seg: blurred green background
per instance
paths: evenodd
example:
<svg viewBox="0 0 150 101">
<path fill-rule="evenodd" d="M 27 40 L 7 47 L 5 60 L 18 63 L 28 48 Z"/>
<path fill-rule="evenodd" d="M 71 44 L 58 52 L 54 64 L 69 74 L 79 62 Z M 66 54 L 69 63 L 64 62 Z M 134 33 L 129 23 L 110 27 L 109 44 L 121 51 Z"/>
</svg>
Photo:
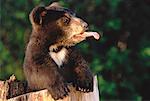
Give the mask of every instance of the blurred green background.
<svg viewBox="0 0 150 101">
<path fill-rule="evenodd" d="M 103 37 L 98 41 L 91 39 L 83 42 L 78 45 L 89 63 L 91 68 L 94 73 L 98 75 L 100 94 L 101 100 L 105 101 L 106 100 L 130 100 L 135 101 L 150 100 L 150 50 L 150 33 L 150 0 L 60 0 L 59 2 L 65 6 L 75 11 L 79 17 L 83 18 L 89 24 L 90 30 L 101 32 L 103 32 Z M 24 56 L 25 47 L 29 37 L 31 30 L 31 25 L 28 16 L 30 12 L 36 5 L 43 4 L 47 5 L 52 1 L 48 0 L 1 0 L 0 5 L 1 9 L 0 10 L 0 79 L 4 80 L 8 79 L 10 75 L 15 74 L 18 80 L 24 80 L 23 72 L 22 71 L 22 67 Z"/>
</svg>

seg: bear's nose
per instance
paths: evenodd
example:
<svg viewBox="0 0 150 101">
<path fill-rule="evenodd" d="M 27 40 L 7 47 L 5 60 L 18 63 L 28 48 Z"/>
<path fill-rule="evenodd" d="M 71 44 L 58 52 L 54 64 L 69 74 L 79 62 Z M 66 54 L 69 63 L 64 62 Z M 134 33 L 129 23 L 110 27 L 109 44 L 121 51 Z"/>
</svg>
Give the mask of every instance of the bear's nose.
<svg viewBox="0 0 150 101">
<path fill-rule="evenodd" d="M 88 28 L 88 24 L 84 21 L 81 19 L 80 20 L 81 25 L 86 31 Z"/>
<path fill-rule="evenodd" d="M 82 22 L 81 26 L 85 29 L 83 30 L 88 30 L 88 24 L 86 22 L 82 21 L 81 24 Z"/>
<path fill-rule="evenodd" d="M 87 30 L 88 29 L 88 25 L 85 21 L 83 24 L 84 29 Z"/>
</svg>

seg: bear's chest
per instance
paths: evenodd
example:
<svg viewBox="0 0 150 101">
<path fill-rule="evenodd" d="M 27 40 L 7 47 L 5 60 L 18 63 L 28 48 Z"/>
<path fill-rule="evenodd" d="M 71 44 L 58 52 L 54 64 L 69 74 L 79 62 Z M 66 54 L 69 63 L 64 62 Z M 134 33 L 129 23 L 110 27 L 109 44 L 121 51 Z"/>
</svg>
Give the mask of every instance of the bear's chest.
<svg viewBox="0 0 150 101">
<path fill-rule="evenodd" d="M 57 52 L 52 52 L 54 51 L 49 52 L 49 54 L 54 61 L 57 65 L 59 67 L 60 67 L 65 63 L 67 62 L 68 52 L 69 51 L 65 48 L 62 48 L 61 50 Z"/>
</svg>

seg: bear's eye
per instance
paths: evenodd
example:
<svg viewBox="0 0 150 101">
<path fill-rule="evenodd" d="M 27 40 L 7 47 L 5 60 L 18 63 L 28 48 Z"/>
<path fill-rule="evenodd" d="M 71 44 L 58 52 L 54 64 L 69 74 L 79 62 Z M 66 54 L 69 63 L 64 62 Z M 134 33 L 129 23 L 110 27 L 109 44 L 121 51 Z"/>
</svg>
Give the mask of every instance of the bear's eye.
<svg viewBox="0 0 150 101">
<path fill-rule="evenodd" d="M 71 20 L 67 17 L 63 17 L 63 19 L 62 20 L 65 25 L 68 25 L 70 21 Z"/>
</svg>

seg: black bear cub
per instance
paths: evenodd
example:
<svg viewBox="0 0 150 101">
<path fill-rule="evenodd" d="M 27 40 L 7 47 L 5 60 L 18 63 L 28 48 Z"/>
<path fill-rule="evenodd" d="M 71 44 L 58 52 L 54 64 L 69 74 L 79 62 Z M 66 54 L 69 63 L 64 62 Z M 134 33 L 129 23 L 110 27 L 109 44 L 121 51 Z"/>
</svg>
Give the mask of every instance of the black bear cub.
<svg viewBox="0 0 150 101">
<path fill-rule="evenodd" d="M 29 87 L 34 90 L 47 89 L 55 100 L 61 99 L 68 95 L 69 92 L 68 83 L 72 84 L 76 89 L 77 90 L 83 92 L 92 92 L 93 90 L 93 75 L 89 68 L 87 63 L 79 52 L 74 46 L 76 44 L 84 40 L 86 37 L 93 36 L 97 39 L 99 38 L 98 34 L 94 32 L 84 32 L 88 29 L 87 23 L 82 20 L 81 19 L 76 17 L 74 13 L 70 10 L 54 4 L 52 4 L 46 7 L 36 7 L 31 11 L 30 15 L 30 19 L 32 26 L 32 31 L 29 42 L 26 49 L 24 62 L 24 66 L 23 66 L 26 79 L 27 79 Z"/>
</svg>

